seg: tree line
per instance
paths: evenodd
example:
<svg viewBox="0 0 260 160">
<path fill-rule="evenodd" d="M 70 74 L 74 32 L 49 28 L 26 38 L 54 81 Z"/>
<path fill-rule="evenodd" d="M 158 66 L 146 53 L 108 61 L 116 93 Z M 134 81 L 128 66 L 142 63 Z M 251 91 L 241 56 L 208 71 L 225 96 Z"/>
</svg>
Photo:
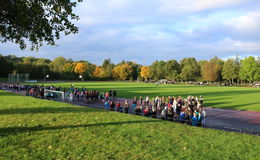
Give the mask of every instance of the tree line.
<svg viewBox="0 0 260 160">
<path fill-rule="evenodd" d="M 42 80 L 48 74 L 50 80 L 78 80 L 80 75 L 86 80 L 137 80 L 142 81 L 166 79 L 176 81 L 199 81 L 216 82 L 227 81 L 231 83 L 237 83 L 243 81 L 251 82 L 256 81 L 260 81 L 260 57 L 256 58 L 252 56 L 247 57 L 243 59 L 236 58 L 232 58 L 225 60 L 215 57 L 209 60 L 200 60 L 198 61 L 194 58 L 184 58 L 178 62 L 177 60 L 159 61 L 155 61 L 149 66 L 145 66 L 129 61 L 123 61 L 117 64 L 112 63 L 110 59 L 105 59 L 100 66 L 96 65 L 84 60 L 78 61 L 74 61 L 71 59 L 67 59 L 63 57 L 58 57 L 52 60 L 42 58 L 28 57 L 19 57 L 12 55 L 8 55 L 6 56 L 0 55 L 0 77 L 7 77 L 9 73 L 29 73 L 31 79 L 35 79 Z"/>
</svg>

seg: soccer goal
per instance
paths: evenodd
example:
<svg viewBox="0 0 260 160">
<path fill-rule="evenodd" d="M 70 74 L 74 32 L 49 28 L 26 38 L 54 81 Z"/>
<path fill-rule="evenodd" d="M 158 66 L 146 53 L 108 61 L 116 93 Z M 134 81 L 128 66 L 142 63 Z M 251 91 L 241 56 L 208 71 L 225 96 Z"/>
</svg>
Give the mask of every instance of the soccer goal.
<svg viewBox="0 0 260 160">
<path fill-rule="evenodd" d="M 44 92 L 44 98 L 47 99 L 52 99 L 63 100 L 63 102 L 65 98 L 64 93 L 63 91 L 48 90 L 45 89 Z"/>
</svg>

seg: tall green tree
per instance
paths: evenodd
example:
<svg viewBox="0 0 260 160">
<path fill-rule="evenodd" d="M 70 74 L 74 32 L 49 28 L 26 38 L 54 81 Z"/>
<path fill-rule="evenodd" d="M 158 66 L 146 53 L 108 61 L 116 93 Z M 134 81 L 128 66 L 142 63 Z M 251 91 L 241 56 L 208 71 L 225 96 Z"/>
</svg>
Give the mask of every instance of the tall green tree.
<svg viewBox="0 0 260 160">
<path fill-rule="evenodd" d="M 254 57 L 250 56 L 241 61 L 241 67 L 239 73 L 241 79 L 244 80 L 251 82 L 255 80 L 255 75 L 257 71 L 257 63 Z"/>
<path fill-rule="evenodd" d="M 5 58 L 4 56 L 0 55 L 0 77 L 7 77 L 9 72 L 10 74 L 13 70 L 14 69 L 14 65 Z"/>
<path fill-rule="evenodd" d="M 72 22 L 73 20 L 77 20 L 80 18 L 72 12 L 75 6 L 76 7 L 77 3 L 83 0 L 77 0 L 73 1 L 67 0 L 60 0 L 56 1 L 46 0 L 2 0 L 0 3 L 0 42 L 5 42 L 9 41 L 14 42 L 19 45 L 21 49 L 26 48 L 26 40 L 31 44 L 31 49 L 38 49 L 45 41 L 49 45 L 55 45 L 55 40 L 60 38 L 60 33 L 64 33 L 66 35 L 70 34 L 74 34 L 78 32 L 78 28 Z"/>
<path fill-rule="evenodd" d="M 233 84 L 234 83 L 234 79 L 238 79 L 239 77 L 239 72 L 240 64 L 234 59 L 227 59 L 229 60 L 225 61 L 224 66 L 223 64 L 222 77 L 225 79 L 231 82 L 231 80 Z"/>
<path fill-rule="evenodd" d="M 154 80 L 165 79 L 166 77 L 165 64 L 167 64 L 163 61 L 155 61 L 150 67 L 150 72 L 151 76 Z"/>
<path fill-rule="evenodd" d="M 50 63 L 50 67 L 52 71 L 59 73 L 61 73 L 63 69 L 63 67 L 67 62 L 67 61 L 63 56 L 62 58 L 61 56 L 56 58 Z"/>
<path fill-rule="evenodd" d="M 221 75 L 223 67 L 224 63 L 225 62 L 221 59 L 217 57 L 212 57 L 214 58 L 210 59 L 210 63 L 211 62 L 218 66 L 219 67 L 214 68 L 218 70 L 216 70 L 217 77 L 217 81 L 222 81 L 222 73 Z"/>
<path fill-rule="evenodd" d="M 182 69 L 181 70 L 181 75 L 180 75 L 182 80 L 187 81 L 194 81 L 198 79 L 200 75 L 200 67 L 197 62 L 195 58 L 185 58 L 181 60 L 180 63 Z"/>
<path fill-rule="evenodd" d="M 166 62 L 165 66 L 166 78 L 169 80 L 178 80 L 180 72 L 181 72 L 181 67 L 177 61 L 175 60 L 170 60 Z"/>
<path fill-rule="evenodd" d="M 63 66 L 63 70 L 62 68 L 63 73 L 63 77 L 67 79 L 74 79 L 75 77 L 74 70 L 77 64 L 78 63 L 72 62 L 68 62 L 64 65 Z"/>
<path fill-rule="evenodd" d="M 257 62 L 257 67 L 256 72 L 254 78 L 255 81 L 260 81 L 260 57 L 258 57 Z"/>
<path fill-rule="evenodd" d="M 111 61 L 111 59 L 105 59 L 101 67 L 101 72 L 102 72 L 101 74 L 101 78 L 108 79 L 112 79 L 112 73 L 114 66 L 114 65 Z"/>
</svg>

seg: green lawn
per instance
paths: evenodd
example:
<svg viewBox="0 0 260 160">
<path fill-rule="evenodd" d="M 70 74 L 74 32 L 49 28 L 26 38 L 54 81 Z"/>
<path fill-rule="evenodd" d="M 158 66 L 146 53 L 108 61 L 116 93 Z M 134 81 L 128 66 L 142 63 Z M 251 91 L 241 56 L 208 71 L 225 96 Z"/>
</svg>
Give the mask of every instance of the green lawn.
<svg viewBox="0 0 260 160">
<path fill-rule="evenodd" d="M 7 82 L 8 80 L 8 78 L 0 77 L 0 82 Z"/>
<path fill-rule="evenodd" d="M 236 160 L 241 159 L 258 159 L 260 151 L 260 137 L 250 135 L 193 127 L 181 124 L 138 116 L 89 108 L 85 107 L 80 107 L 64 103 L 38 99 L 11 94 L 6 92 L 0 91 L 0 159 L 17 159 L 19 160 L 24 159 L 28 160 L 43 159 L 111 159 L 181 159 L 232 159 Z M 142 89 L 138 91 L 132 93 L 141 93 Z M 148 85 L 143 85 L 149 89 Z M 129 85 L 138 86 L 133 84 Z M 151 88 L 157 89 L 151 86 Z"/>
<path fill-rule="evenodd" d="M 244 87 L 229 87 L 199 86 L 177 85 L 162 85 L 156 86 L 155 84 L 133 83 L 111 82 L 96 82 L 80 83 L 74 82 L 75 87 L 85 87 L 89 89 L 93 89 L 104 90 L 114 89 L 118 90 L 119 97 L 132 98 L 135 96 L 139 97 L 140 96 L 148 96 L 152 97 L 159 96 L 182 96 L 186 97 L 188 95 L 192 95 L 196 96 L 203 95 L 205 100 L 205 105 L 209 107 L 213 107 L 231 109 L 235 109 L 256 111 L 260 111 L 260 88 Z M 64 87 L 69 87 L 71 83 L 51 83 L 52 85 Z"/>
</svg>

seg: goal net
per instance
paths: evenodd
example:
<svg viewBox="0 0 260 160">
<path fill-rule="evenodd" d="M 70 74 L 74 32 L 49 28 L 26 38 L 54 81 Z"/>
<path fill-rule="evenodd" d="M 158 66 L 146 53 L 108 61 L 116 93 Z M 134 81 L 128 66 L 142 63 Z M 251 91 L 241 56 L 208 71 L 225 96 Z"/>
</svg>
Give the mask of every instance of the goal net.
<svg viewBox="0 0 260 160">
<path fill-rule="evenodd" d="M 45 89 L 44 92 L 44 98 L 47 99 L 62 100 L 64 101 L 65 98 L 64 93 L 63 91 L 47 90 Z"/>
</svg>

